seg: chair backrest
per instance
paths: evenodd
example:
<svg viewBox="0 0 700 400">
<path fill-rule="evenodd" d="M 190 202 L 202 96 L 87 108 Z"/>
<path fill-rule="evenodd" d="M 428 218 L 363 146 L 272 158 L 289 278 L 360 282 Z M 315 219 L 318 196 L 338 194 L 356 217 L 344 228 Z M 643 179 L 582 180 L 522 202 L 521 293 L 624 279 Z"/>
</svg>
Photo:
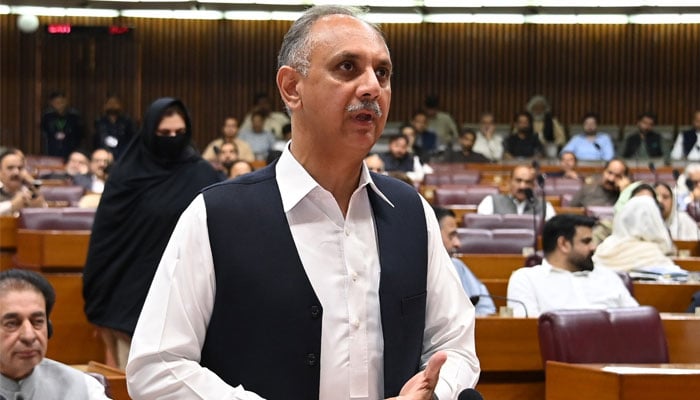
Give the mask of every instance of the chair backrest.
<svg viewBox="0 0 700 400">
<path fill-rule="evenodd" d="M 669 359 L 666 338 L 658 311 L 649 305 L 629 308 L 616 308 L 605 310 L 562 310 L 546 312 L 540 316 L 538 325 L 540 348 L 543 364 L 550 360 L 573 363 L 668 363 Z"/>
<path fill-rule="evenodd" d="M 494 214 L 488 215 L 472 213 L 468 213 L 463 216 L 463 223 L 464 227 L 468 228 L 483 229 L 495 229 L 501 227 L 503 222 L 503 216 L 500 214 Z"/>
<path fill-rule="evenodd" d="M 94 219 L 95 209 L 65 208 L 26 208 L 21 211 L 18 225 L 18 229 L 46 230 L 91 230 Z"/>
<path fill-rule="evenodd" d="M 586 216 L 593 217 L 600 219 L 611 219 L 614 215 L 614 206 L 588 206 L 585 209 Z"/>
<path fill-rule="evenodd" d="M 509 254 L 523 254 L 523 248 L 530 248 L 534 249 L 535 235 L 533 229 L 519 229 L 496 229 L 492 230 L 493 243 L 499 247 L 500 253 Z"/>
<path fill-rule="evenodd" d="M 456 171 L 451 173 L 451 179 L 453 184 L 460 184 L 471 185 L 478 184 L 480 180 L 480 171 L 476 170 L 464 170 L 462 171 Z"/>
<path fill-rule="evenodd" d="M 491 231 L 487 229 L 463 228 L 458 228 L 458 235 L 461 245 L 458 251 L 460 253 L 468 254 L 485 253 L 493 253 L 496 251 L 488 251 L 493 245 L 493 240 Z"/>
<path fill-rule="evenodd" d="M 70 186 L 49 186 L 41 188 L 41 192 L 47 202 L 63 202 L 67 203 L 67 206 L 77 206 L 81 198 L 85 194 L 85 189 L 80 186 L 72 185 Z"/>
<path fill-rule="evenodd" d="M 464 187 L 445 187 L 441 186 L 436 188 L 434 192 L 434 201 L 435 205 L 439 206 L 452 205 L 465 204 L 469 204 L 466 202 L 467 196 L 467 189 Z"/>
</svg>

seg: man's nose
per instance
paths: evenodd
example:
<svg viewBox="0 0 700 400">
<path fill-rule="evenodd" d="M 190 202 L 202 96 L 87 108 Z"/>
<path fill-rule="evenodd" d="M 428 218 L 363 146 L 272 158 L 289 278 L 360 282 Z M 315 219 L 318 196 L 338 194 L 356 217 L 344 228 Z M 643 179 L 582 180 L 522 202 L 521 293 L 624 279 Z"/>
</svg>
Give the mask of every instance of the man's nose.
<svg viewBox="0 0 700 400">
<path fill-rule="evenodd" d="M 375 72 L 373 68 L 369 68 L 360 76 L 360 84 L 358 88 L 358 97 L 369 97 L 370 99 L 374 99 L 378 97 L 380 92 L 381 86 Z"/>
<path fill-rule="evenodd" d="M 31 321 L 27 320 L 21 324 L 20 328 L 20 332 L 19 332 L 21 340 L 27 343 L 32 343 L 37 337 L 35 329 L 32 325 Z"/>
</svg>

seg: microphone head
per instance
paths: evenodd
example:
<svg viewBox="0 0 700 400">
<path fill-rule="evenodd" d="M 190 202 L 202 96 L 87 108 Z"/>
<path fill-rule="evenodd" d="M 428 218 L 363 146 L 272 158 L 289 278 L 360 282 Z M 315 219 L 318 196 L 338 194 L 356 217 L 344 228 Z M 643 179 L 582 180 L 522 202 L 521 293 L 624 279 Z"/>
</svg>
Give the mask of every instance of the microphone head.
<svg viewBox="0 0 700 400">
<path fill-rule="evenodd" d="M 474 389 L 469 388 L 464 390 L 458 395 L 458 400 L 483 400 L 482 396 L 478 391 Z"/>
<path fill-rule="evenodd" d="M 655 164 L 653 162 L 649 162 L 648 166 L 650 171 L 654 173 L 656 172 Z"/>
<path fill-rule="evenodd" d="M 599 151 L 601 150 L 601 146 L 596 142 L 593 142 L 594 147 Z"/>
<path fill-rule="evenodd" d="M 673 169 L 672 172 L 672 176 L 673 174 L 674 181 L 677 181 L 680 176 L 680 173 L 678 169 Z"/>
<path fill-rule="evenodd" d="M 220 154 L 220 150 L 219 146 L 213 146 L 213 150 L 216 155 L 218 156 Z"/>
<path fill-rule="evenodd" d="M 538 160 L 534 159 L 533 158 L 531 166 L 537 171 L 539 171 L 540 167 Z"/>
<path fill-rule="evenodd" d="M 526 188 L 522 190 L 523 192 L 526 196 L 529 202 L 530 201 L 534 201 L 534 193 L 532 189 L 530 188 Z"/>
<path fill-rule="evenodd" d="M 546 176 L 543 172 L 542 174 L 538 174 L 536 178 L 538 185 L 540 188 L 544 188 Z"/>
<path fill-rule="evenodd" d="M 472 304 L 472 305 L 476 306 L 479 303 L 480 297 L 479 295 L 472 295 L 474 296 L 470 296 L 469 298 Z"/>
</svg>

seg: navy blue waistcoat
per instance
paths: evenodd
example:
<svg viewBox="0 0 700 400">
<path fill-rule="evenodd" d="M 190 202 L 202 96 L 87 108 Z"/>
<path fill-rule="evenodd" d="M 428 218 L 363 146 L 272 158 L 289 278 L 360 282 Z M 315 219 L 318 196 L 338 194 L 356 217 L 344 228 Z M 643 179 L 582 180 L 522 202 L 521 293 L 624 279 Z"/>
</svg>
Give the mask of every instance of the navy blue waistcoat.
<svg viewBox="0 0 700 400">
<path fill-rule="evenodd" d="M 201 355 L 201 365 L 210 369 L 232 386 L 241 385 L 267 399 L 319 399 L 321 332 L 323 308 L 314 291 L 302 265 L 284 213 L 273 165 L 251 174 L 206 188 L 203 193 L 207 211 L 207 221 L 216 278 L 215 302 Z M 424 211 L 419 197 L 413 188 L 395 179 L 372 174 L 374 182 L 393 204 L 393 208 L 367 187 L 377 230 L 381 270 L 379 293 L 384 343 L 384 383 L 385 397 L 397 395 L 404 383 L 419 371 L 426 309 L 427 235 Z"/>
<path fill-rule="evenodd" d="M 695 129 L 689 129 L 689 130 L 682 132 L 683 138 L 683 155 L 687 157 L 687 155 L 691 152 L 697 141 L 697 135 Z"/>
</svg>

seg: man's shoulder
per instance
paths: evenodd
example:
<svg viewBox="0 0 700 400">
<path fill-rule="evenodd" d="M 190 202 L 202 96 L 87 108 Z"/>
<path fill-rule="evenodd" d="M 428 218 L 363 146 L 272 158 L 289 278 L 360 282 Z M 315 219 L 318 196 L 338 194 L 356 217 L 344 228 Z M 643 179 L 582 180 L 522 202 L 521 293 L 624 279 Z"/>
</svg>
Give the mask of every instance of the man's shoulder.
<svg viewBox="0 0 700 400">
<path fill-rule="evenodd" d="M 38 371 L 43 375 L 54 376 L 61 375 L 70 377 L 72 379 L 84 379 L 84 373 L 72 367 L 57 361 L 48 358 L 44 358 L 41 363 L 37 365 Z"/>
<path fill-rule="evenodd" d="M 263 183 L 265 182 L 274 181 L 275 177 L 275 172 L 274 163 L 261 169 L 240 176 L 236 178 L 213 184 L 201 190 L 203 194 L 220 192 L 223 191 L 234 191 L 244 187 L 248 187 Z"/>
</svg>

